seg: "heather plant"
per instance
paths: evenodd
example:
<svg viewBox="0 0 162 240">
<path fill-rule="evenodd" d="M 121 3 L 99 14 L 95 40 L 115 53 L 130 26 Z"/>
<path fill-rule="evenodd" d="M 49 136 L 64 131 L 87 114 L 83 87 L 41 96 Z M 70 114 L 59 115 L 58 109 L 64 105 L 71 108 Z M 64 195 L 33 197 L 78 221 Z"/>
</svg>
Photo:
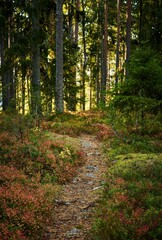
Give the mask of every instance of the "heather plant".
<svg viewBox="0 0 162 240">
<path fill-rule="evenodd" d="M 46 190 L 39 185 L 33 182 L 29 181 L 22 171 L 20 171 L 13 167 L 1 165 L 0 168 L 0 180 L 1 184 L 0 191 L 0 212 L 1 216 L 0 225 L 0 239 L 8 240 L 9 239 L 17 240 L 22 239 L 42 239 L 48 223 L 49 221 L 49 213 L 52 207 L 51 203 L 52 203 L 51 199 L 47 197 Z"/>
<path fill-rule="evenodd" d="M 55 158 L 55 172 L 57 180 L 59 183 L 63 183 L 72 179 L 76 173 L 77 167 L 83 163 L 84 159 L 84 155 L 82 151 L 80 149 L 80 145 L 78 145 L 77 138 L 74 142 L 70 142 L 70 138 L 63 138 L 65 139 L 59 138 L 61 139 L 55 139 L 55 141 L 49 140 L 51 141 L 50 150 L 52 155 L 53 153 L 56 157 Z"/>
<path fill-rule="evenodd" d="M 6 115 L 4 114 L 0 116 L 0 123 L 1 127 L 0 132 L 6 131 L 12 135 L 15 136 L 18 141 L 20 140 L 23 142 L 27 137 L 28 139 L 30 131 L 35 125 L 35 121 L 32 117 L 31 115 L 26 115 L 24 116 L 20 114 L 15 115 L 9 114 L 11 115 Z"/>
<path fill-rule="evenodd" d="M 38 180 L 42 183 L 55 183 L 58 181 L 69 180 L 75 173 L 77 165 L 82 163 L 83 159 L 83 154 L 79 150 L 79 148 L 74 149 L 73 146 L 66 145 L 64 140 L 57 141 L 54 137 L 50 140 L 47 135 L 43 135 L 42 131 L 40 138 L 38 133 L 32 133 L 31 140 L 18 141 L 7 133 L 0 134 L 0 138 L 2 138 L 1 145 L 1 153 L 0 160 L 1 158 L 1 163 L 13 166 L 24 171 L 24 172 L 28 177 L 33 179 Z M 43 136 L 48 140 L 43 141 Z M 68 169 L 68 175 L 66 173 Z"/>
<path fill-rule="evenodd" d="M 76 173 L 77 167 L 84 161 L 84 154 L 80 150 L 80 146 L 77 139 L 74 140 L 73 144 L 65 137 L 58 139 L 55 134 L 48 131 L 44 131 L 38 127 L 25 125 L 21 136 L 20 128 L 24 125 L 18 126 L 20 122 L 12 119 L 12 123 L 6 115 L 4 119 L 2 116 L 0 120 L 3 127 L 0 132 L 0 163 L 0 181 L 1 185 L 0 190 L 0 215 L 2 216 L 0 224 L 1 224 L 1 231 L 0 239 L 8 240 L 9 239 L 17 240 L 22 239 L 44 239 L 43 235 L 46 231 L 46 226 L 50 224 L 49 216 L 51 215 L 51 204 L 53 201 L 60 188 L 58 184 L 71 180 Z"/>
<path fill-rule="evenodd" d="M 78 165 L 82 164 L 85 155 L 80 150 L 80 146 L 76 138 L 73 143 L 65 137 L 58 139 L 55 134 L 48 131 L 44 132 L 41 128 L 35 127 L 33 120 L 28 117 L 18 116 L 9 116 L 5 115 L 0 118 L 1 125 L 2 127 L 0 131 L 0 163 L 0 184 L 1 182 L 0 195 L 1 232 L 0 239 L 11 239 L 15 240 L 24 239 L 43 239 L 43 235 L 46 231 L 46 226 L 49 225 L 49 220 L 48 216 L 51 215 L 51 204 L 60 188 L 57 189 L 57 183 L 63 183 L 72 179 L 76 172 Z"/>
<path fill-rule="evenodd" d="M 76 114 L 66 113 L 64 114 L 54 115 L 49 118 L 48 119 L 48 123 L 47 121 L 48 128 L 57 133 L 63 134 L 67 134 L 71 136 L 79 136 L 79 135 L 84 133 L 87 134 L 97 134 L 100 130 L 96 127 L 96 123 L 104 123 L 105 118 L 103 112 L 97 111 L 93 110 L 95 111 L 88 111 L 83 113 L 83 112 Z"/>
<path fill-rule="evenodd" d="M 162 235 L 162 193 L 161 189 L 162 169 L 162 158 L 161 154 L 137 154 L 132 154 L 120 155 L 116 158 L 116 162 L 108 171 L 102 199 L 99 205 L 95 223 L 93 227 L 93 235 L 92 239 L 99 240 L 106 240 L 110 239 L 119 240 L 160 240 Z"/>
</svg>

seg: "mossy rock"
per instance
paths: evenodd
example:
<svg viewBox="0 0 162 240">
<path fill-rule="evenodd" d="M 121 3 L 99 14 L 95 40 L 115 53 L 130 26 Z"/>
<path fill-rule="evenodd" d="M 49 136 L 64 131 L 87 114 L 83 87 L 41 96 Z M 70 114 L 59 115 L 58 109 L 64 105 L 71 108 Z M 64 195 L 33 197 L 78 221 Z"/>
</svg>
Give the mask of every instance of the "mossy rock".
<svg viewBox="0 0 162 240">
<path fill-rule="evenodd" d="M 151 178 L 153 177 L 162 179 L 162 154 L 151 154 L 131 153 L 133 154 L 119 155 L 116 158 L 116 163 L 111 169 L 109 172 L 115 176 L 121 176 L 127 180 L 134 178 L 147 178 L 145 177 Z"/>
</svg>

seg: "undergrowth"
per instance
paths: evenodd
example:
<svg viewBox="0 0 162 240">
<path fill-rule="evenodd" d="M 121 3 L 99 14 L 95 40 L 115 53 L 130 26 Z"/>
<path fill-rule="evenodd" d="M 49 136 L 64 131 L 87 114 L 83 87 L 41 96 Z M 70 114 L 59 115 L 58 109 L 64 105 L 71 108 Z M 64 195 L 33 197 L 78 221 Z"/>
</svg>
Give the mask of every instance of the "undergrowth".
<svg viewBox="0 0 162 240">
<path fill-rule="evenodd" d="M 116 120 L 110 127 L 107 115 L 104 112 L 93 111 L 74 114 L 69 113 L 52 115 L 46 119 L 37 120 L 28 115 L 24 117 L 20 115 L 13 116 L 7 115 L 0 115 L 0 128 L 0 169 L 1 173 L 0 184 L 0 210 L 1 218 L 0 222 L 1 232 L 0 239 L 8 240 L 9 239 L 17 240 L 22 239 L 44 239 L 47 226 L 53 221 L 51 218 L 52 204 L 62 184 L 73 179 L 76 173 L 78 166 L 84 162 L 84 154 L 80 149 L 80 144 L 78 138 L 81 134 L 89 134 L 96 135 L 97 139 L 103 143 L 103 147 L 104 153 L 107 157 L 110 168 L 108 171 L 102 197 L 96 215 L 92 231 L 91 238 L 95 240 L 160 240 L 162 235 L 162 197 L 161 193 L 162 165 L 162 136 L 161 125 L 158 131 L 152 128 L 150 132 L 144 134 L 130 126 L 122 127 L 116 125 Z"/>
<path fill-rule="evenodd" d="M 52 204 L 51 199 L 47 197 L 46 190 L 39 184 L 33 181 L 30 181 L 23 172 L 13 167 L 9 166 L 1 165 L 0 168 L 0 181 L 1 185 L 0 190 L 0 211 L 1 215 L 0 228 L 0 239 L 8 240 L 9 239 L 17 240 L 22 239 L 39 239 L 45 233 L 46 229 L 45 230 L 46 225 L 49 221 L 49 213 L 52 208 Z"/>
<path fill-rule="evenodd" d="M 57 133 L 73 136 L 78 136 L 82 134 L 98 134 L 99 130 L 98 126 L 101 124 L 101 125 L 105 123 L 105 116 L 104 112 L 97 111 L 93 110 L 95 111 L 90 111 L 82 112 L 75 114 L 68 113 L 62 114 L 55 114 L 49 117 L 46 122 L 44 128 L 49 129 Z"/>
<path fill-rule="evenodd" d="M 126 155 L 118 156 L 117 161 L 108 171 L 106 178 L 106 182 L 103 193 L 102 199 L 99 206 L 95 222 L 93 228 L 93 239 L 98 240 L 126 240 L 160 240 L 162 235 L 162 186 L 161 182 L 162 176 L 162 155 L 158 154 L 130 154 Z"/>
<path fill-rule="evenodd" d="M 31 116 L 11 115 L 0 115 L 0 123 L 1 127 L 0 132 L 0 187 L 0 239 L 8 240 L 33 239 L 44 239 L 47 228 L 53 220 L 51 218 L 53 209 L 52 204 L 60 189 L 62 184 L 72 179 L 76 173 L 78 166 L 84 162 L 84 155 L 80 148 L 79 140 L 60 136 L 48 130 L 43 128 L 43 126 L 39 127 L 35 119 L 32 119 Z M 43 124 L 44 120 L 40 123 Z"/>
<path fill-rule="evenodd" d="M 120 127 L 115 120 L 112 126 L 114 134 L 113 138 L 105 138 L 103 148 L 108 160 L 108 164 L 109 168 L 105 179 L 105 183 L 101 198 L 97 208 L 90 239 L 97 240 L 160 240 L 162 237 L 162 159 L 162 137 L 161 124 L 158 130 L 152 127 L 151 131 L 144 134 L 128 125 Z"/>
</svg>

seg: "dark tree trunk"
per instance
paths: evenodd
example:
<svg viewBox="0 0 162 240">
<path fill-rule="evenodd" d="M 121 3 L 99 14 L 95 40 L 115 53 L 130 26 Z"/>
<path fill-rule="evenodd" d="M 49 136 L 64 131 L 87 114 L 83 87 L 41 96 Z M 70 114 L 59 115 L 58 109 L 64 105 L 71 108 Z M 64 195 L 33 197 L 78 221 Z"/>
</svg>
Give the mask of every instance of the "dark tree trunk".
<svg viewBox="0 0 162 240">
<path fill-rule="evenodd" d="M 131 44 L 131 12 L 132 4 L 131 0 L 127 0 L 127 10 L 126 15 L 127 19 L 126 30 L 126 64 L 128 64 L 130 58 Z M 126 66 L 126 76 L 128 76 L 128 71 Z"/>
<path fill-rule="evenodd" d="M 16 97 L 15 84 L 15 80 L 13 74 L 13 68 L 11 60 L 7 54 L 8 50 L 10 49 L 13 42 L 12 32 L 13 30 L 13 12 L 12 1 L 6 2 L 6 6 L 0 6 L 1 23 L 0 32 L 0 42 L 1 67 L 1 71 L 2 91 L 3 111 L 4 111 L 8 110 L 12 112 L 16 110 Z M 10 7 L 8 10 L 8 5 L 7 5 L 8 3 Z"/>
<path fill-rule="evenodd" d="M 25 112 L 25 84 L 26 70 L 26 66 L 23 66 L 23 63 L 21 69 L 22 67 L 22 113 L 24 116 Z"/>
<path fill-rule="evenodd" d="M 79 13 L 80 9 L 80 0 L 76 0 L 76 7 L 75 22 L 75 43 L 77 47 L 78 43 L 78 33 L 79 25 L 80 11 Z"/>
<path fill-rule="evenodd" d="M 69 67 L 70 73 L 67 79 L 66 84 L 66 89 L 65 94 L 67 106 L 67 109 L 71 111 L 76 111 L 77 99 L 77 88 L 76 81 L 77 61 L 77 56 L 78 52 L 77 48 L 78 46 L 78 27 L 79 22 L 78 21 L 78 14 L 80 7 L 80 2 L 81 1 L 77 0 L 75 2 L 75 4 L 73 0 L 72 3 L 73 4 L 69 4 L 68 9 L 68 20 L 69 40 L 69 51 L 68 53 L 69 57 L 69 61 L 70 65 Z"/>
<path fill-rule="evenodd" d="M 31 110 L 33 115 L 40 115 L 41 113 L 41 108 L 40 89 L 40 56 L 39 37 L 40 26 L 39 21 L 39 16 L 38 1 L 36 0 L 32 0 L 32 35 L 33 39 L 32 46 L 32 73 L 31 92 Z"/>
<path fill-rule="evenodd" d="M 96 93 L 97 107 L 99 107 L 100 97 L 100 85 L 99 74 L 100 64 L 99 57 L 99 53 L 97 53 L 96 60 L 97 73 L 96 80 Z"/>
<path fill-rule="evenodd" d="M 63 12 L 62 10 L 63 0 L 57 0 L 56 3 L 56 74 L 55 93 L 55 104 L 56 112 L 62 113 L 63 111 L 64 113 L 64 109 L 63 90 L 63 85 L 64 87 L 63 80 Z"/>
<path fill-rule="evenodd" d="M 119 65 L 120 49 L 120 12 L 121 0 L 117 0 L 117 41 L 116 56 L 116 73 L 115 84 L 117 88 L 118 83 L 118 79 Z"/>
<path fill-rule="evenodd" d="M 82 0 L 83 17 L 82 20 L 82 28 L 83 44 L 83 57 L 84 55 L 83 59 L 84 57 L 83 63 L 82 78 L 82 94 L 83 112 L 85 109 L 86 95 L 85 90 L 86 74 L 87 57 L 86 48 L 85 30 L 85 12 L 84 1 Z"/>
<path fill-rule="evenodd" d="M 108 1 L 106 0 L 104 2 L 104 26 L 103 31 L 102 48 L 102 63 L 101 80 L 101 104 L 105 106 L 106 100 L 106 92 L 107 76 L 107 63 L 108 47 Z"/>
<path fill-rule="evenodd" d="M 139 45 L 141 45 L 142 39 L 142 25 L 143 11 L 143 1 L 141 0 L 140 1 L 139 5 L 140 3 L 140 13 L 139 26 Z"/>
<path fill-rule="evenodd" d="M 0 43 L 1 59 L 1 71 L 2 75 L 1 73 L 2 89 L 2 103 L 3 111 L 6 111 L 8 107 L 9 103 L 8 102 L 8 85 L 4 67 L 5 62 L 4 59 L 4 37 L 3 30 L 1 27 L 1 34 Z"/>
</svg>

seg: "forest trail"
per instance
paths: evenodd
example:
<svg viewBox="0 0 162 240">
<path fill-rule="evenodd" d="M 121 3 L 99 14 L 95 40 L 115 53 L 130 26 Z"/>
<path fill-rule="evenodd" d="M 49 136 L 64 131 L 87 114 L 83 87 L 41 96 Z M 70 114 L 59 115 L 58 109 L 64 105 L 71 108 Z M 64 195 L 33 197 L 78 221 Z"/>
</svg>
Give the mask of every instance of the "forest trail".
<svg viewBox="0 0 162 240">
<path fill-rule="evenodd" d="M 92 220 L 95 206 L 99 197 L 99 192 L 102 188 L 102 186 L 104 179 L 104 174 L 106 170 L 106 164 L 103 157 L 101 153 L 101 145 L 95 136 L 83 135 L 79 137 L 82 149 L 85 154 L 85 162 L 78 170 L 76 177 L 70 183 L 66 183 L 63 187 L 59 196 L 55 202 L 54 218 L 54 222 L 53 227 L 49 230 L 50 240 L 75 240 L 73 239 L 88 240 L 88 232 L 91 228 L 92 224 Z"/>
</svg>

